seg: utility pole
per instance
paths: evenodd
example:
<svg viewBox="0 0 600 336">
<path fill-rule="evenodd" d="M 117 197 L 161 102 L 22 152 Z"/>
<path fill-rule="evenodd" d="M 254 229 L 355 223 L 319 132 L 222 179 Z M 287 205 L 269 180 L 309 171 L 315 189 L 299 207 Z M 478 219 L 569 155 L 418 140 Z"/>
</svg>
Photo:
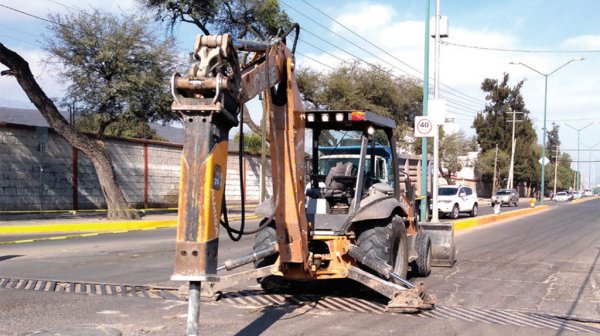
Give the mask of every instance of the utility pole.
<svg viewBox="0 0 600 336">
<path fill-rule="evenodd" d="M 438 186 L 439 164 L 439 126 L 436 120 L 434 124 L 435 131 L 433 139 L 433 151 L 432 188 L 432 217 L 431 222 L 435 223 L 439 222 L 438 213 Z M 436 0 L 435 29 L 435 57 L 434 80 L 434 98 L 437 102 L 439 98 L 439 55 L 440 47 L 439 43 L 440 33 L 440 0 Z M 438 109 L 437 113 L 442 113 Z M 440 116 L 435 116 L 437 120 Z"/>
<path fill-rule="evenodd" d="M 430 17 L 430 0 L 426 0 L 425 37 L 424 64 L 424 69 L 423 73 L 424 77 L 423 82 L 423 116 L 428 116 L 429 84 L 429 61 Z M 421 162 L 421 192 L 420 215 L 421 221 L 425 222 L 427 220 L 426 216 L 427 196 L 427 138 L 423 136 L 421 144 L 422 159 Z M 433 213 L 437 211 L 437 209 L 433 209 Z"/>
<path fill-rule="evenodd" d="M 495 195 L 496 190 L 496 172 L 497 168 L 498 150 L 498 144 L 496 144 L 495 156 L 494 165 L 493 180 L 492 191 L 492 195 Z"/>
<path fill-rule="evenodd" d="M 557 189 L 557 169 L 559 161 L 559 156 L 558 158 L 559 152 L 559 146 L 556 146 L 555 162 L 554 177 L 554 182 L 553 195 L 556 195 Z"/>
<path fill-rule="evenodd" d="M 431 108 L 432 120 L 434 121 L 435 129 L 433 140 L 433 164 L 435 168 L 432 180 L 432 205 L 433 209 L 437 209 L 438 189 L 438 177 L 440 165 L 439 158 L 439 134 L 440 128 L 445 122 L 445 101 L 441 99 L 439 94 L 440 78 L 440 38 L 448 37 L 447 18 L 440 15 L 440 0 L 436 0 L 435 27 L 434 25 L 435 33 L 433 36 L 435 39 L 435 57 L 434 80 L 434 94 L 435 110 Z M 433 211 L 431 222 L 438 223 L 438 215 L 437 211 Z"/>
<path fill-rule="evenodd" d="M 514 164 L 515 146 L 516 142 L 515 137 L 516 113 L 522 113 L 524 112 L 509 111 L 508 113 L 512 113 L 513 116 L 512 121 L 512 128 L 511 147 L 512 145 L 511 152 L 511 158 L 509 170 L 508 180 L 507 185 L 507 189 L 512 189 L 513 187 L 514 173 Z"/>
</svg>

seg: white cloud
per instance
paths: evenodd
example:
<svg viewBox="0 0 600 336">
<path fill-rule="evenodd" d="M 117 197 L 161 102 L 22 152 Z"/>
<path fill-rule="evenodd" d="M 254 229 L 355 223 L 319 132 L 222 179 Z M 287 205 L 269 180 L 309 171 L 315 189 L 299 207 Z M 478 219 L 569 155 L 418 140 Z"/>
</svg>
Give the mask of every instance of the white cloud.
<svg viewBox="0 0 600 336">
<path fill-rule="evenodd" d="M 345 26 L 355 31 L 360 34 L 366 33 L 373 29 L 382 29 L 386 27 L 391 19 L 394 15 L 395 11 L 393 7 L 385 5 L 364 2 L 360 3 L 354 3 L 349 6 L 346 12 L 338 16 L 336 20 Z M 332 30 L 339 33 L 346 31 L 337 24 L 333 24 Z"/>
<path fill-rule="evenodd" d="M 580 50 L 596 50 L 600 49 L 600 35 L 581 35 L 583 36 L 578 36 L 566 39 L 562 44 L 565 49 L 574 48 Z"/>
</svg>

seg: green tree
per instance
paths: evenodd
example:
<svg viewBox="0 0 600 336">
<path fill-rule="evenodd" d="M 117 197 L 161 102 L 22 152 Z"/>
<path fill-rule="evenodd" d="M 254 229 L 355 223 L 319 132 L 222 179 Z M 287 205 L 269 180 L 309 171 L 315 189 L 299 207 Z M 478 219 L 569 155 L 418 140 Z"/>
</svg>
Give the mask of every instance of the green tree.
<svg viewBox="0 0 600 336">
<path fill-rule="evenodd" d="M 262 147 L 261 136 L 253 132 L 249 132 L 244 134 L 243 147 L 244 151 L 250 154 L 257 155 L 261 153 Z M 239 145 L 240 139 L 240 134 L 238 133 L 233 137 L 233 142 Z"/>
<path fill-rule="evenodd" d="M 281 9 L 277 0 L 205 0 L 201 1 L 191 0 L 137 0 L 144 6 L 154 11 L 157 19 L 168 23 L 171 28 L 179 22 L 183 22 L 192 24 L 199 28 L 204 35 L 230 33 L 238 38 L 247 38 L 252 39 L 256 38 L 265 39 L 271 35 L 275 35 L 279 29 L 284 29 L 290 26 L 290 20 L 286 12 Z"/>
<path fill-rule="evenodd" d="M 143 16 L 136 15 L 118 16 L 94 10 L 90 12 L 77 12 L 64 15 L 51 15 L 52 26 L 46 40 L 45 46 L 50 55 L 49 62 L 56 65 L 60 75 L 68 84 L 64 101 L 77 103 L 75 107 L 81 116 L 92 116 L 98 126 L 95 130 L 99 138 L 103 136 L 107 127 L 114 122 L 131 121 L 141 121 L 170 120 L 177 116 L 170 112 L 171 97 L 167 81 L 175 70 L 177 62 L 173 38 L 160 39 Z"/>
<path fill-rule="evenodd" d="M 550 163 L 554 164 L 557 158 L 556 155 L 556 149 L 559 148 L 558 152 L 560 157 L 560 148 L 561 142 L 559 136 L 559 126 L 554 121 L 552 124 L 552 129 L 547 132 L 546 155 L 547 158 L 549 158 Z"/>
<path fill-rule="evenodd" d="M 367 110 L 394 119 L 397 125 L 394 133 L 402 146 L 408 146 L 409 141 L 405 137 L 411 134 L 415 116 L 420 114 L 422 109 L 422 93 L 421 88 L 417 82 L 409 78 L 401 78 L 393 77 L 388 73 L 378 69 L 362 67 L 358 61 L 340 65 L 329 73 L 324 74 L 308 68 L 301 68 L 297 73 L 297 82 L 306 109 L 339 109 L 343 110 L 354 109 Z"/>
<path fill-rule="evenodd" d="M 495 148 L 490 150 L 485 151 L 479 154 L 476 166 L 476 170 L 482 174 L 482 178 L 488 181 L 492 181 L 494 173 L 494 163 L 496 160 L 496 187 L 502 184 L 502 183 L 508 176 L 509 167 L 510 163 L 510 154 L 504 151 L 500 150 L 498 151 L 497 162 L 496 159 L 496 152 Z"/>
<path fill-rule="evenodd" d="M 572 160 L 568 153 L 563 153 L 559 155 L 557 171 L 557 179 L 556 183 L 557 187 L 557 191 L 566 190 L 573 187 L 574 178 L 575 171 L 570 168 Z M 554 188 L 554 175 L 555 163 L 553 164 L 548 164 L 545 172 L 547 186 L 552 189 Z"/>
<path fill-rule="evenodd" d="M 103 135 L 119 137 L 138 138 L 162 141 L 167 141 L 167 139 L 160 137 L 154 129 L 150 127 L 148 123 L 134 119 L 121 119 L 112 123 L 105 128 Z M 78 131 L 96 134 L 100 126 L 100 118 L 96 115 L 89 115 L 76 119 L 75 127 Z"/>
<path fill-rule="evenodd" d="M 536 178 L 539 174 L 540 166 L 537 160 L 539 153 L 536 146 L 537 137 L 533 128 L 533 124 L 521 93 L 524 81 L 520 81 L 514 86 L 509 86 L 509 76 L 506 72 L 501 80 L 486 78 L 481 85 L 482 90 L 487 93 L 486 97 L 487 103 L 483 111 L 478 113 L 473 123 L 477 136 L 477 141 L 483 153 L 494 149 L 497 143 L 501 151 L 511 153 L 511 144 L 512 122 L 512 115 L 509 111 L 523 112 L 517 116 L 521 122 L 516 123 L 515 134 L 516 143 L 515 150 L 515 180 L 525 182 L 529 184 L 539 184 Z M 484 175 L 484 180 L 491 181 L 490 175 Z"/>
<path fill-rule="evenodd" d="M 440 139 L 439 160 L 440 164 L 439 169 L 440 174 L 451 184 L 453 183 L 452 176 L 455 176 L 459 171 L 463 169 L 465 161 L 465 157 L 472 148 L 472 142 L 463 132 L 459 132 L 450 134 L 445 134 L 441 131 Z"/>
<path fill-rule="evenodd" d="M 277 0 L 204 0 L 200 1 L 194 0 L 137 0 L 141 5 L 153 11 L 157 20 L 165 22 L 172 28 L 179 22 L 189 23 L 196 26 L 204 35 L 229 33 L 238 38 L 265 40 L 274 35 L 281 29 L 291 28 L 291 21 L 286 12 L 281 9 Z M 247 108 L 243 107 L 243 114 L 244 122 L 255 134 L 261 134 L 261 129 L 252 119 Z"/>
</svg>

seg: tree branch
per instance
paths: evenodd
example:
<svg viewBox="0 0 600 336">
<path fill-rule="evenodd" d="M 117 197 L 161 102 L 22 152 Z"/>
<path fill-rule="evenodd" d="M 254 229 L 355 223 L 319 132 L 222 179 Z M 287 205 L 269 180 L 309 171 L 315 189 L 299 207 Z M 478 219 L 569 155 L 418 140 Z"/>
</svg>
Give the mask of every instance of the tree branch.
<svg viewBox="0 0 600 336">
<path fill-rule="evenodd" d="M 256 124 L 255 124 L 251 118 L 249 111 L 244 103 L 243 108 L 243 116 L 244 122 L 251 130 L 253 132 L 260 135 L 261 133 L 261 128 Z"/>
</svg>

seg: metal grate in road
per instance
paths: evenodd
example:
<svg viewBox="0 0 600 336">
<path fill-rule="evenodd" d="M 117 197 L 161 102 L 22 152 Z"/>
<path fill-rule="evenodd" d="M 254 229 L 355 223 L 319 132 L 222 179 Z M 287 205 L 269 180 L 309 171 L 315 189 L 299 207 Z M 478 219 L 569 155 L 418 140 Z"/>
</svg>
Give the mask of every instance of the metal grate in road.
<svg viewBox="0 0 600 336">
<path fill-rule="evenodd" d="M 226 292 L 221 295 L 221 302 L 227 303 L 243 308 L 263 308 L 308 307 L 319 310 L 326 311 L 349 312 L 375 314 L 387 314 L 385 304 L 377 301 L 354 297 L 327 296 L 310 294 L 272 294 L 257 290 L 244 290 L 237 292 Z M 458 306 L 436 306 L 435 309 L 410 316 L 417 318 L 451 319 L 477 323 L 497 324 L 515 326 L 593 333 L 600 333 L 600 329 L 579 322 L 539 313 L 532 312 L 479 308 L 473 308 Z M 0 277 L 0 288 L 4 288 L 45 292 L 55 292 L 94 295 L 107 295 L 172 300 L 182 300 L 177 294 L 176 289 L 124 284 L 97 283 L 64 281 L 10 278 Z"/>
<path fill-rule="evenodd" d="M 24 279 L 16 278 L 4 278 L 0 277 L 0 288 L 18 289 L 45 292 L 57 292 L 92 295 L 115 295 L 132 297 L 151 298 L 174 299 L 181 300 L 171 290 L 156 288 L 149 286 L 145 286 L 126 284 L 95 283 L 51 280 Z"/>
</svg>

